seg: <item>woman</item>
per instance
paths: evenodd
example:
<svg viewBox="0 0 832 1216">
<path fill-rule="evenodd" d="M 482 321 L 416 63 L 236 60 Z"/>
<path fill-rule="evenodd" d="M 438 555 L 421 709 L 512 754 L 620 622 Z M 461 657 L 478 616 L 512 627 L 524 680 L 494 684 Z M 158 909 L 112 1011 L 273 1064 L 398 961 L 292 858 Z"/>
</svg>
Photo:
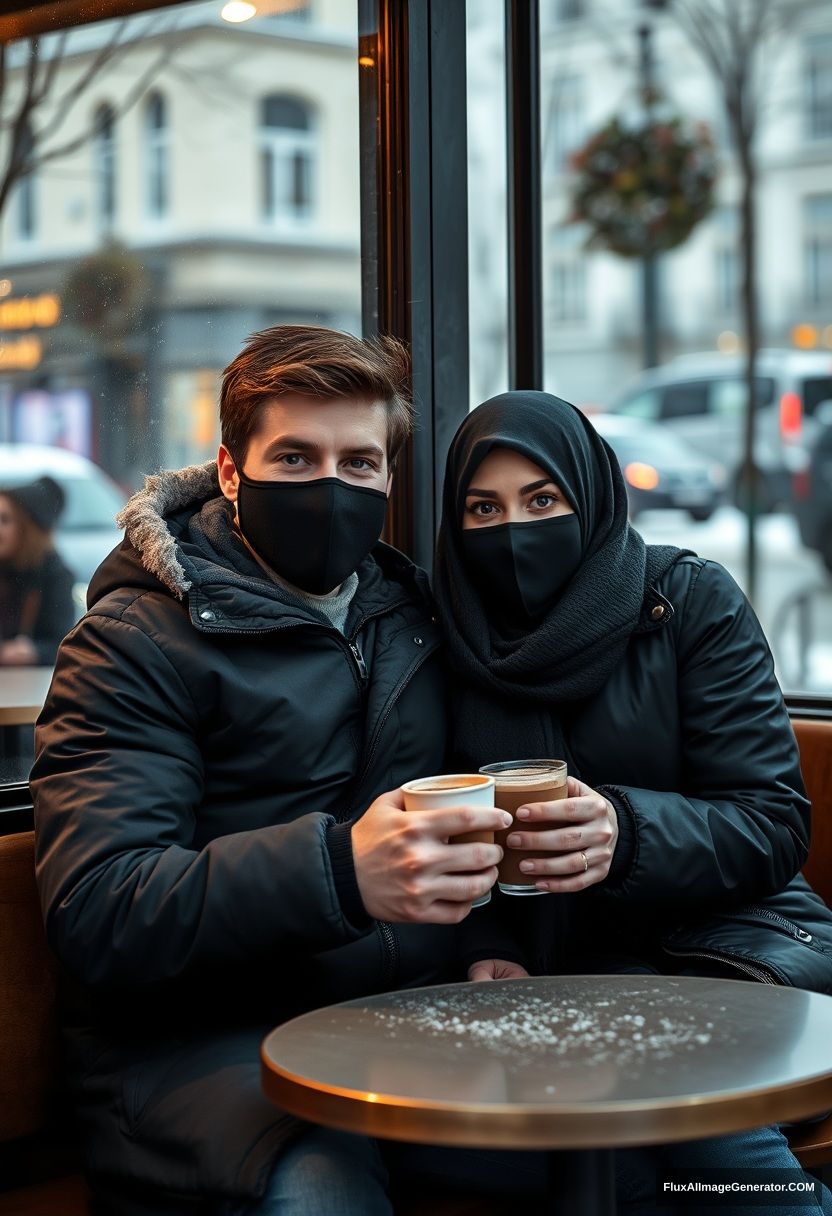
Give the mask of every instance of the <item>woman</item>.
<svg viewBox="0 0 832 1216">
<path fill-rule="evenodd" d="M 530 805 L 526 818 L 551 825 L 541 834 L 513 833 L 506 843 L 527 853 L 523 866 L 541 892 L 559 892 L 558 900 L 498 898 L 468 919 L 470 979 L 526 973 L 622 971 L 733 976 L 832 992 L 832 916 L 799 873 L 808 853 L 809 812 L 795 743 L 764 636 L 745 598 L 723 567 L 679 548 L 647 546 L 628 523 L 625 484 L 615 457 L 587 419 L 568 403 L 540 392 L 514 392 L 489 400 L 465 419 L 450 448 L 437 567 L 437 594 L 455 675 L 455 763 L 473 770 L 486 763 L 531 757 L 564 758 L 571 774 L 567 800 Z M 674 1148 L 671 1163 L 797 1165 L 777 1128 Z"/>
<path fill-rule="evenodd" d="M 52 533 L 64 506 L 64 494 L 59 484 L 47 476 L 27 484 L 0 490 L 0 666 L 49 665 L 53 663 L 61 640 L 71 627 L 75 617 L 72 596 L 73 576 L 54 549 Z"/>
</svg>

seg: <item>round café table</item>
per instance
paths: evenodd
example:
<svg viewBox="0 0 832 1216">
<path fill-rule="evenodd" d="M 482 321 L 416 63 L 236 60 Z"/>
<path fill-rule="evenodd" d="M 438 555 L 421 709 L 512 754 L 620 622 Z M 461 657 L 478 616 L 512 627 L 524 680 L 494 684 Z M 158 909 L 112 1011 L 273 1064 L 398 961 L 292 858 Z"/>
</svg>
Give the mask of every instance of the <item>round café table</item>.
<svg viewBox="0 0 832 1216">
<path fill-rule="evenodd" d="M 433 1145 L 550 1150 L 550 1189 L 559 1210 L 585 1216 L 614 1213 L 614 1148 L 698 1139 L 812 1117 L 832 1107 L 832 998 L 795 989 L 741 981 L 678 977 L 610 975 L 551 977 L 437 986 L 378 995 L 312 1011 L 274 1029 L 262 1044 L 262 1072 L 265 1094 L 282 1109 L 312 1122 L 374 1137 Z"/>
<path fill-rule="evenodd" d="M 0 667 L 0 726 L 17 726 L 34 724 L 43 706 L 49 687 L 53 672 L 53 667 Z"/>
</svg>

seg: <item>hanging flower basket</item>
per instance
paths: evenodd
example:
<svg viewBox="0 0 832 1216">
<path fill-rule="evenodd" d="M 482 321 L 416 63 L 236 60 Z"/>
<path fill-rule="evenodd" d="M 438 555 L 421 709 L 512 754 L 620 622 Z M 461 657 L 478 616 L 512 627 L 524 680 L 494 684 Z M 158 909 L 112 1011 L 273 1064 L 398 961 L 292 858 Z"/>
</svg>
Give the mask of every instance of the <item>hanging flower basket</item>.
<svg viewBox="0 0 832 1216">
<path fill-rule="evenodd" d="M 681 245 L 712 208 L 717 167 L 713 140 L 707 126 L 673 118 L 655 119 L 631 128 L 615 117 L 570 158 L 570 166 L 576 176 L 571 191 L 572 213 L 569 221 L 585 223 L 590 230 L 587 248 L 609 250 L 627 258 L 665 252 Z"/>
</svg>

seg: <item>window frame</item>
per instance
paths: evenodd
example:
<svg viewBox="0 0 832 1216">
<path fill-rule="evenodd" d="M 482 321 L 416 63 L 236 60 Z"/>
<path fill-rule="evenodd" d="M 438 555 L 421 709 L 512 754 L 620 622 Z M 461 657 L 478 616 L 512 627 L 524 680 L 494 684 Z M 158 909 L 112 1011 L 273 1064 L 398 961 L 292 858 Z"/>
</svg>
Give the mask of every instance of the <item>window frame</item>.
<svg viewBox="0 0 832 1216">
<path fill-rule="evenodd" d="M 292 93 L 272 93 L 260 98 L 260 119 L 257 132 L 258 163 L 260 194 L 260 221 L 276 229 L 286 231 L 305 230 L 314 226 L 320 216 L 320 123 L 316 107 L 304 98 Z M 274 99 L 287 100 L 302 108 L 308 122 L 305 128 L 267 124 L 264 120 L 264 111 L 268 101 Z M 289 201 L 297 186 L 296 175 L 300 164 L 305 165 L 304 173 L 307 198 L 306 204 L 299 208 L 281 197 L 285 194 Z M 279 190 L 282 180 L 289 190 Z M 269 197 L 272 205 L 266 205 Z"/>
<path fill-rule="evenodd" d="M 157 224 L 167 220 L 171 212 L 171 183 L 170 162 L 171 134 L 169 118 L 169 101 L 166 94 L 155 88 L 147 97 L 143 109 L 144 192 L 145 216 L 150 223 Z M 162 122 L 158 125 L 150 121 L 151 107 L 157 103 L 161 106 Z M 161 206 L 157 207 L 154 202 L 156 184 L 160 185 Z"/>
</svg>

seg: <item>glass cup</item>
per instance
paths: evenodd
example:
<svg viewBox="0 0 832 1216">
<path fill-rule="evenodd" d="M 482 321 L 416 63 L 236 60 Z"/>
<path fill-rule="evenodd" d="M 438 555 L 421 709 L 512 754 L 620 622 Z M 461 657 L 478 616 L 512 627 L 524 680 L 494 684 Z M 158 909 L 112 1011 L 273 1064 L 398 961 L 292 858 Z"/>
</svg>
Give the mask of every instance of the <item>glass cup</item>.
<svg viewBox="0 0 832 1216">
<path fill-rule="evenodd" d="M 516 812 L 519 807 L 531 803 L 552 801 L 567 798 L 567 765 L 565 761 L 532 759 L 501 762 L 484 766 L 479 771 L 494 778 L 496 783 L 496 806 L 512 814 L 515 819 L 510 828 L 495 833 L 496 842 L 503 847 L 504 855 L 499 865 L 498 888 L 504 894 L 522 896 L 547 894 L 535 887 L 536 876 L 522 872 L 519 867 L 521 861 L 531 856 L 528 850 L 511 849 L 506 843 L 507 837 L 512 831 L 534 832 L 551 829 L 551 824 L 516 821 Z M 557 856 L 557 851 L 541 850 L 539 856 Z"/>
<path fill-rule="evenodd" d="M 441 809 L 463 805 L 491 808 L 495 806 L 495 782 L 493 777 L 476 774 L 449 774 L 419 779 L 405 783 L 402 787 L 405 811 Z M 452 837 L 453 843 L 494 843 L 495 835 L 494 831 L 473 831 Z M 478 907 L 488 903 L 492 897 L 489 891 L 472 903 L 472 907 Z"/>
</svg>

